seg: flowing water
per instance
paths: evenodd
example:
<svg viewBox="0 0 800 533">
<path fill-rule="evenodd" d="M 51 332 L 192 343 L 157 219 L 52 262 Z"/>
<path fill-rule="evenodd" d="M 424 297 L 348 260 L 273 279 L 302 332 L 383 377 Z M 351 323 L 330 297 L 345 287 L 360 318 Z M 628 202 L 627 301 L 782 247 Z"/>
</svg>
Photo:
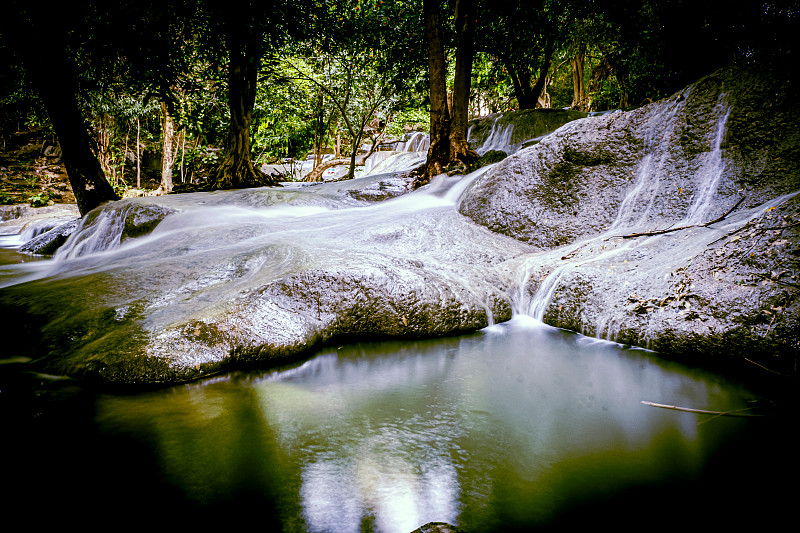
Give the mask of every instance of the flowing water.
<svg viewBox="0 0 800 533">
<path fill-rule="evenodd" d="M 744 387 L 711 374 L 659 359 L 657 354 L 545 326 L 539 320 L 557 282 L 557 272 L 527 301 L 522 273 L 514 319 L 468 335 L 438 339 L 367 342 L 327 346 L 305 361 L 277 369 L 235 372 L 196 383 L 127 395 L 90 392 L 64 378 L 19 372 L 24 360 L 10 357 L 0 360 L 0 405 L 3 415 L 3 517 L 19 517 L 32 524 L 63 523 L 186 527 L 254 524 L 260 528 L 293 532 L 409 532 L 429 521 L 447 521 L 471 532 L 602 526 L 656 530 L 686 526 L 741 527 L 755 523 L 768 530 L 789 515 L 791 497 L 773 481 L 779 467 L 790 481 L 795 467 L 789 431 L 779 420 L 705 415 L 651 407 L 645 401 L 714 411 L 746 413 L 758 397 Z M 112 229 L 120 226 L 114 217 L 98 221 L 97 231 L 71 240 L 54 260 L 36 262 L 21 271 L 28 275 L 131 260 L 187 224 L 199 231 L 238 219 L 251 225 L 250 237 L 237 245 L 243 250 L 268 235 L 285 233 L 284 239 L 317 240 L 332 249 L 339 245 L 336 234 L 356 231 L 387 232 L 415 212 L 453 210 L 460 194 L 477 174 L 462 180 L 443 178 L 425 189 L 377 206 L 321 205 L 283 205 L 262 209 L 206 206 L 168 217 L 150 236 L 122 245 Z M 3 262 L 18 261 L 10 249 Z"/>
</svg>

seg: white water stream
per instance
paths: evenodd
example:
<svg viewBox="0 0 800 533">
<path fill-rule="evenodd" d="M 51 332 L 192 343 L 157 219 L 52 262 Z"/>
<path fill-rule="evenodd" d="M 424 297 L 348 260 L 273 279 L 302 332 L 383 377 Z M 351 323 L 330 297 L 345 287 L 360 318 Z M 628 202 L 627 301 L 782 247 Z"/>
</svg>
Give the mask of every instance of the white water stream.
<svg viewBox="0 0 800 533">
<path fill-rule="evenodd" d="M 195 233 L 203 228 L 217 231 L 225 226 L 250 225 L 252 236 L 241 242 L 219 242 L 215 245 L 234 254 L 247 249 L 254 238 L 276 242 L 294 241 L 319 243 L 321 247 L 352 247 L 348 239 L 355 229 L 374 228 L 375 232 L 403 227 L 409 216 L 431 209 L 455 209 L 464 190 L 479 176 L 493 167 L 487 166 L 467 176 L 439 176 L 429 185 L 419 190 L 384 202 L 374 203 L 354 202 L 348 195 L 324 193 L 325 189 L 313 188 L 278 193 L 277 203 L 266 207 L 253 207 L 239 203 L 215 205 L 215 199 L 223 198 L 225 193 L 217 193 L 207 196 L 184 195 L 167 199 L 178 212 L 169 216 L 149 235 L 122 243 L 121 238 L 128 209 L 104 210 L 90 222 L 84 218 L 82 230 L 74 233 L 51 261 L 5 268 L 17 268 L 28 275 L 4 275 L 6 285 L 53 274 L 75 271 L 88 264 L 93 270 L 131 260 L 139 254 L 148 255 L 150 248 L 158 248 L 157 242 L 183 236 L 190 227 Z M 545 262 L 558 265 L 536 281 L 536 291 L 529 295 L 532 273 L 539 271 L 547 255 L 533 254 L 521 262 L 518 272 L 518 284 L 512 297 L 514 314 L 529 316 L 541 321 L 567 273 L 589 264 L 611 263 L 616 258 L 636 248 L 651 246 L 658 236 L 627 240 L 613 239 L 630 228 L 641 228 L 658 201 L 659 189 L 657 177 L 662 170 L 667 151 L 664 147 L 671 132 L 653 128 L 645 141 L 646 150 L 637 174 L 621 204 L 616 218 L 607 231 L 586 241 L 569 245 L 569 249 L 584 250 L 573 259 Z M 696 224 L 707 217 L 718 184 L 725 167 L 722 148 L 725 127 L 730 111 L 720 97 L 710 151 L 705 155 L 694 198 L 681 224 Z M 390 169 L 392 160 L 403 161 L 402 157 L 419 157 L 418 149 L 427 141 L 423 134 L 416 134 L 402 146 L 403 151 L 384 160 L 373 171 Z M 498 128 L 495 123 L 491 133 L 478 151 L 484 153 L 490 149 L 514 150 L 510 143 L 511 128 Z M 688 98 L 683 98 L 664 108 L 655 123 L 674 127 L 674 117 L 680 112 Z M 548 253 L 552 256 L 565 253 L 562 248 Z M 720 232 L 737 223 L 729 220 Z M 607 336 L 613 338 L 613 330 L 608 329 Z M 197 242 L 192 247 L 208 247 Z M 493 317 L 487 307 L 490 324 Z M 599 334 L 608 327 L 598 327 Z"/>
</svg>

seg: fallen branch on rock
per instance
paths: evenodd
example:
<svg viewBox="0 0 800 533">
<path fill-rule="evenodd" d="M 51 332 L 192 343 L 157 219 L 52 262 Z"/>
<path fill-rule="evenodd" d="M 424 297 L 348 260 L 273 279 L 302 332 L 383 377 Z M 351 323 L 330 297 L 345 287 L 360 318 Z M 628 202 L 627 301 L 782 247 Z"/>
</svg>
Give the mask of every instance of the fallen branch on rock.
<svg viewBox="0 0 800 533">
<path fill-rule="evenodd" d="M 738 202 L 725 213 L 719 217 L 715 219 L 702 224 L 695 224 L 677 227 L 671 227 L 666 229 L 647 232 L 631 233 L 633 234 L 614 236 L 616 237 L 625 239 L 634 238 L 642 236 L 650 236 L 659 235 L 696 227 L 707 227 L 723 220 L 731 213 L 744 201 L 745 197 L 742 197 Z"/>
<path fill-rule="evenodd" d="M 729 210 L 719 217 L 706 223 L 702 224 L 703 227 L 706 227 L 721 221 L 725 219 L 729 215 L 744 201 L 746 197 L 744 195 L 737 203 L 732 206 Z"/>
</svg>

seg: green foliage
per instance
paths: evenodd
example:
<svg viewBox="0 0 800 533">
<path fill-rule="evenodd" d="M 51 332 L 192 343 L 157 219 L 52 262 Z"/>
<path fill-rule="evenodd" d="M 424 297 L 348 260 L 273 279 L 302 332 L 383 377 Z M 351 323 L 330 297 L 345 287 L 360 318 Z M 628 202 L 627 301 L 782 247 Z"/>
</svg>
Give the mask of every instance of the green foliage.
<svg viewBox="0 0 800 533">
<path fill-rule="evenodd" d="M 161 150 L 161 103 L 167 103 L 182 139 L 176 159 L 186 177 L 205 175 L 218 160 L 230 123 L 227 96 L 228 41 L 245 29 L 260 37 L 254 55 L 262 60 L 251 129 L 252 157 L 257 164 L 277 158 L 300 158 L 314 147 L 331 147 L 338 135 L 351 150 L 378 134 L 383 123 L 387 135 L 398 136 L 406 128 L 425 129 L 429 126 L 427 64 L 421 0 L 274 0 L 264 3 L 231 4 L 220 0 L 174 0 L 106 3 L 82 0 L 62 10 L 67 18 L 57 21 L 67 34 L 68 51 L 78 70 L 77 92 L 109 179 L 121 188 L 135 179 L 136 130 L 147 161 L 157 160 Z M 473 115 L 519 108 L 513 81 L 530 87 L 541 73 L 547 73 L 551 108 L 568 107 L 572 101 L 572 70 L 568 60 L 579 49 L 585 52 L 584 76 L 594 109 L 608 109 L 662 97 L 732 59 L 754 62 L 771 53 L 787 61 L 796 53 L 792 38 L 800 10 L 793 0 L 770 0 L 765 2 L 656 0 L 478 0 L 476 48 L 472 84 Z M 0 27 L 0 132 L 50 125 L 17 57 L 9 30 Z M 441 3 L 444 19 L 452 18 L 453 1 Z M 448 50 L 454 49 L 450 20 L 445 23 Z M 11 8 L 36 16 L 23 2 L 15 1 Z M 142 171 L 156 174 L 156 166 L 141 159 Z"/>
<path fill-rule="evenodd" d="M 425 110 L 417 108 L 408 108 L 400 111 L 392 117 L 385 130 L 387 135 L 391 137 L 396 137 L 405 133 L 407 129 L 421 131 L 426 131 L 430 125 L 430 113 Z"/>
<path fill-rule="evenodd" d="M 48 192 L 42 192 L 29 197 L 28 201 L 31 207 L 43 207 L 51 204 L 51 199 Z"/>
<path fill-rule="evenodd" d="M 512 102 L 514 98 L 514 91 L 511 79 L 500 62 L 495 61 L 488 53 L 477 53 L 473 63 L 471 90 L 471 98 L 473 105 L 472 116 L 478 116 L 490 113 L 509 111 L 517 105 Z"/>
</svg>

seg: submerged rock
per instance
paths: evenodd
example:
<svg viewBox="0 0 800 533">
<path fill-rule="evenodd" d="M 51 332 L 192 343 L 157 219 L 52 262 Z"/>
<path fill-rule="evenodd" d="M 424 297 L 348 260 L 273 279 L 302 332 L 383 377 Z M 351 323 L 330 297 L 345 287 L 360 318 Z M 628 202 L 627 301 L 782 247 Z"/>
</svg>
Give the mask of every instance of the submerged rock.
<svg viewBox="0 0 800 533">
<path fill-rule="evenodd" d="M 28 254 L 39 255 L 53 255 L 67 241 L 69 237 L 78 227 L 80 223 L 80 218 L 75 218 L 43 233 L 27 241 L 19 248 L 19 252 Z"/>
</svg>

